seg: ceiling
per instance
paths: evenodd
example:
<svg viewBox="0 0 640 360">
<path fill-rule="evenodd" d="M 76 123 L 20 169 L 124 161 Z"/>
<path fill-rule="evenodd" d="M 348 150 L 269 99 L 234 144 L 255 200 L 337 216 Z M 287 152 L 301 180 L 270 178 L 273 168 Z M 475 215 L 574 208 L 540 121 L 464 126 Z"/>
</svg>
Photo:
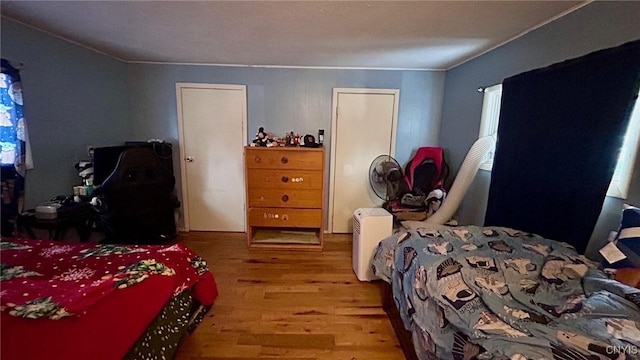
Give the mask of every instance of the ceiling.
<svg viewBox="0 0 640 360">
<path fill-rule="evenodd" d="M 2 1 L 0 5 L 1 15 L 126 62 L 144 62 L 233 65 L 447 70 L 585 5 L 588 1 L 281 1 Z"/>
</svg>

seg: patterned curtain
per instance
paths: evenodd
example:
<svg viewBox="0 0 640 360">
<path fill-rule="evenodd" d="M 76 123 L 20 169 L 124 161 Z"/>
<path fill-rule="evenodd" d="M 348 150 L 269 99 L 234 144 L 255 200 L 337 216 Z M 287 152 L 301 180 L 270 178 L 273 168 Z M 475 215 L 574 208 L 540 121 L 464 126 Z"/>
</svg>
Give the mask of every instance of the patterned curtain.
<svg viewBox="0 0 640 360">
<path fill-rule="evenodd" d="M 19 71 L 7 60 L 1 58 L 0 89 L 0 142 L 1 150 L 0 154 L 1 176 L 1 206 L 2 236 L 13 236 L 15 229 L 15 221 L 18 213 L 23 212 L 26 165 L 25 161 L 26 157 L 27 137 L 25 120 L 23 114 L 23 104 L 21 84 Z"/>
</svg>

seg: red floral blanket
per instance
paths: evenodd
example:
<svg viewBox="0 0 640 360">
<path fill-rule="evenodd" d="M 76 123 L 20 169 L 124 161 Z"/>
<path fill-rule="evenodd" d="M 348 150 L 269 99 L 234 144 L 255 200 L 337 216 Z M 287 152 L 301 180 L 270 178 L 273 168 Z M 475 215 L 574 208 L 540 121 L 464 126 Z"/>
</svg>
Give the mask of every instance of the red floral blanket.
<svg viewBox="0 0 640 360">
<path fill-rule="evenodd" d="M 10 315 L 28 318 L 41 318 L 58 319 L 70 316 L 78 316 L 110 294 L 135 285 L 152 277 L 166 277 L 173 280 L 173 295 L 177 295 L 186 289 L 195 285 L 205 277 L 211 285 L 212 276 L 205 261 L 183 244 L 176 244 L 164 246 L 152 245 L 106 245 L 86 243 L 71 243 L 15 239 L 0 242 L 0 309 Z M 202 305 L 211 305 L 217 294 L 215 286 L 202 289 L 194 286 L 194 296 Z"/>
</svg>

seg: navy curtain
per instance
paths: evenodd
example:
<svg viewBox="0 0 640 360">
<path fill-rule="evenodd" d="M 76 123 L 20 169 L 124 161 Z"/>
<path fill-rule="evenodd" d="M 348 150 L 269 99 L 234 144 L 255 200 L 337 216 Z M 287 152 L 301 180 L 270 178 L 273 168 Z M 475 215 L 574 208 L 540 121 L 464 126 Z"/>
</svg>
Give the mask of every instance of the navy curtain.
<svg viewBox="0 0 640 360">
<path fill-rule="evenodd" d="M 640 39 L 614 48 L 598 51 L 585 56 L 514 76 L 504 80 L 497 142 L 485 221 L 485 226 L 505 226 L 539 234 L 545 237 L 569 243 L 583 254 L 596 223 L 613 174 L 638 89 L 640 77 Z"/>
<path fill-rule="evenodd" d="M 15 236 L 15 221 L 18 213 L 23 210 L 26 166 L 26 143 L 27 139 L 26 126 L 23 114 L 23 106 L 21 82 L 19 71 L 7 60 L 1 58 L 0 63 L 1 70 L 0 77 L 0 155 L 1 177 L 1 230 L 2 236 Z"/>
</svg>

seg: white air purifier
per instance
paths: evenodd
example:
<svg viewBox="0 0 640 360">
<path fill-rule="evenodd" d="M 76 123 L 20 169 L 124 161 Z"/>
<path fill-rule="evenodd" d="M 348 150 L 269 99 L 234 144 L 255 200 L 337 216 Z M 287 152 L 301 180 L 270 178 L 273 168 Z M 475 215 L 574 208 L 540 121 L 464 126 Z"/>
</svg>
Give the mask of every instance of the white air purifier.
<svg viewBox="0 0 640 360">
<path fill-rule="evenodd" d="M 393 216 L 388 212 L 381 208 L 360 208 L 354 211 L 353 222 L 353 246 L 352 259 L 353 269 L 357 277 L 361 281 L 369 281 L 379 279 L 373 273 L 371 268 L 373 256 L 379 242 L 383 239 L 391 235 L 393 231 Z"/>
</svg>

